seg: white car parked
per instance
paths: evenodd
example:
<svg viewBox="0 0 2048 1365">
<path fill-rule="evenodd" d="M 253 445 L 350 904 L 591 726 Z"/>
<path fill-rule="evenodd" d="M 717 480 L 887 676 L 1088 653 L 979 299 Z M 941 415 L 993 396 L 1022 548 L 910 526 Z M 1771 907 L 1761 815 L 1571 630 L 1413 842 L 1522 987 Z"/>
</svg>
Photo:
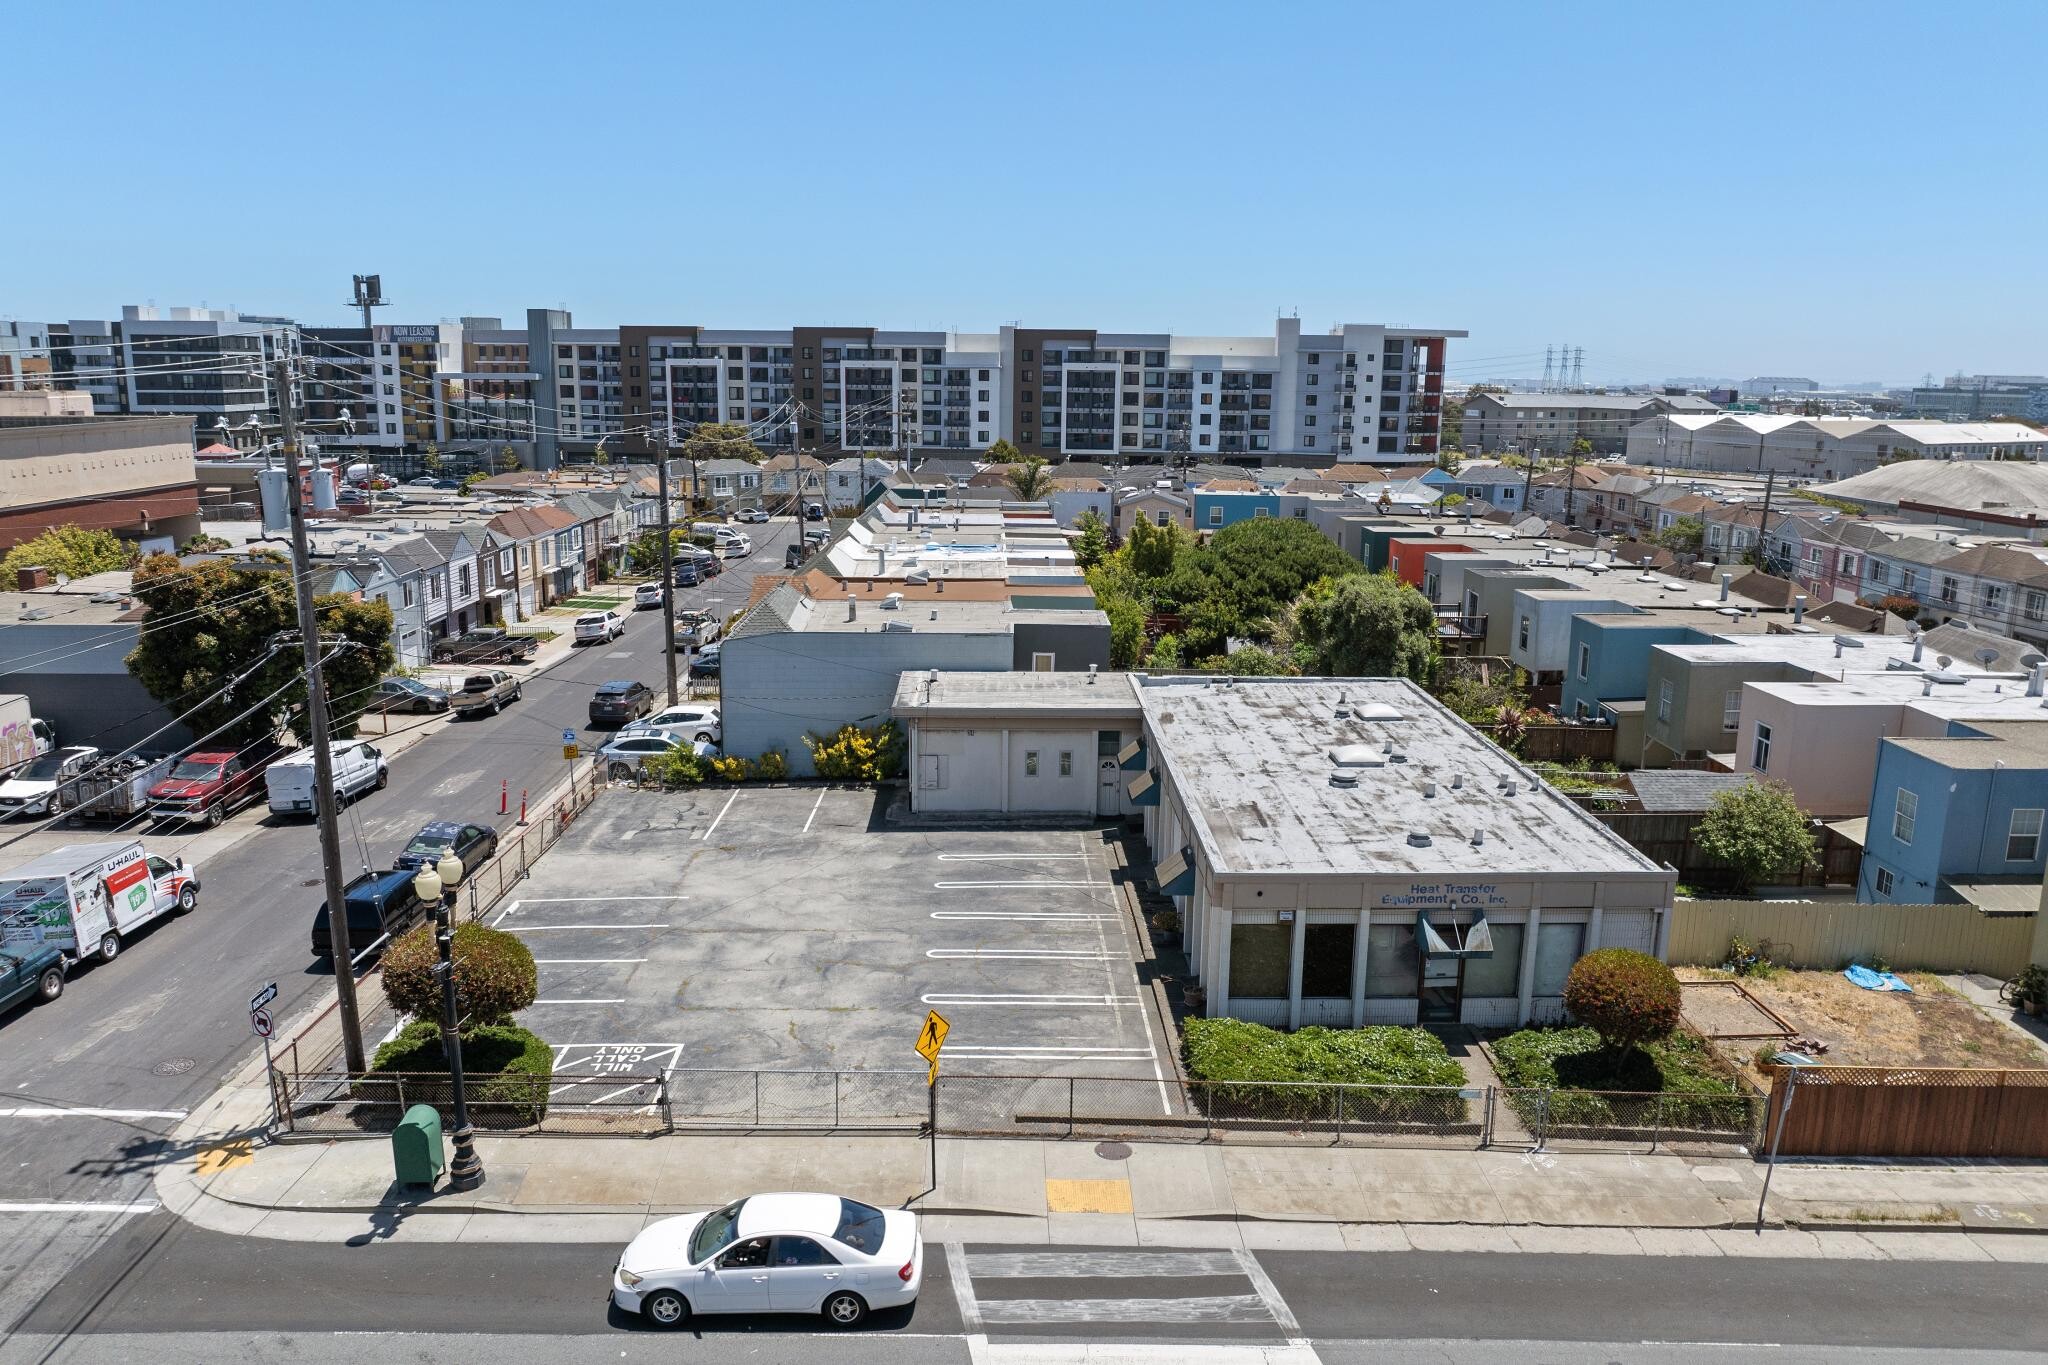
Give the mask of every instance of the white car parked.
<svg viewBox="0 0 2048 1365">
<path fill-rule="evenodd" d="M 915 1212 L 879 1209 L 850 1199 L 815 1193 L 769 1193 L 750 1196 L 709 1213 L 664 1219 L 648 1225 L 625 1249 L 615 1269 L 610 1298 L 623 1310 L 640 1313 L 656 1326 L 674 1328 L 696 1313 L 821 1313 L 835 1326 L 853 1327 L 871 1312 L 913 1304 L 920 1289 L 924 1248 Z"/>
<path fill-rule="evenodd" d="M 621 731 L 597 751 L 597 756 L 605 763 L 607 776 L 618 781 L 631 781 L 647 758 L 666 754 L 688 746 L 700 758 L 713 757 L 715 752 L 709 742 L 695 742 L 686 737 L 668 732 L 629 729 Z"/>
<path fill-rule="evenodd" d="M 660 607 L 662 603 L 662 584 L 657 583 L 643 583 L 635 587 L 633 603 L 635 609 L 640 610 Z"/>
<path fill-rule="evenodd" d="M 675 738 L 717 743 L 722 741 L 721 715 L 718 707 L 699 704 L 680 704 L 650 715 L 626 727 L 620 732 L 622 737 L 629 734 L 665 734 Z"/>
<path fill-rule="evenodd" d="M 581 614 L 574 620 L 573 633 L 575 644 L 602 643 L 612 641 L 622 635 L 625 627 L 624 618 L 613 610 Z"/>
</svg>

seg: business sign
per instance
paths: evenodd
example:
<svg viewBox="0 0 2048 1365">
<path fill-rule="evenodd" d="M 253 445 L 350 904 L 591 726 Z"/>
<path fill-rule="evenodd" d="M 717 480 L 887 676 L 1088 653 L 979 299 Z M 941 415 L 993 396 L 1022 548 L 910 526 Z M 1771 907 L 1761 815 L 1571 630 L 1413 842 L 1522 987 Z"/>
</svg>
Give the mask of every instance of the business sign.
<svg viewBox="0 0 2048 1365">
<path fill-rule="evenodd" d="M 138 856 L 136 859 L 107 873 L 104 879 L 110 900 L 125 904 L 126 910 L 137 911 L 145 909 L 152 899 L 153 889 L 149 883 L 147 862 Z"/>
<path fill-rule="evenodd" d="M 1383 908 L 1415 909 L 1438 908 L 1450 910 L 1466 909 L 1479 910 L 1503 908 L 1509 905 L 1509 899 L 1495 883 L 1418 882 L 1380 892 L 1374 904 Z"/>
<path fill-rule="evenodd" d="M 388 328 L 389 339 L 394 342 L 411 342 L 422 341 L 437 342 L 440 338 L 440 328 L 434 325 L 393 325 Z"/>
</svg>

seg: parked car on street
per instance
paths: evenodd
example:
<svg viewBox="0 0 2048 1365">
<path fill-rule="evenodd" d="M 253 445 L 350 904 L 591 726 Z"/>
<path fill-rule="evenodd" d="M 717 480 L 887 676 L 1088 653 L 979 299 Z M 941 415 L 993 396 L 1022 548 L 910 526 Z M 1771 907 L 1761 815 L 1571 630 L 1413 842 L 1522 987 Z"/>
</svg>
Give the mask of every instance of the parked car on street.
<svg viewBox="0 0 2048 1365">
<path fill-rule="evenodd" d="M 653 690 L 646 684 L 635 680 L 616 680 L 602 683 L 591 696 L 588 706 L 590 723 L 594 725 L 621 725 L 644 716 L 654 709 L 655 701 Z"/>
<path fill-rule="evenodd" d="M 758 507 L 750 507 L 741 509 L 733 514 L 733 520 L 750 524 L 766 523 L 771 519 L 769 514 L 765 509 Z"/>
<path fill-rule="evenodd" d="M 693 559 L 679 559 L 673 564 L 673 586 L 684 587 L 696 586 L 701 580 L 698 563 Z"/>
<path fill-rule="evenodd" d="M 677 1328 L 694 1313 L 821 1313 L 834 1327 L 853 1327 L 873 1311 L 904 1307 L 915 1302 L 921 1285 L 924 1248 L 916 1212 L 881 1209 L 850 1199 L 818 1193 L 769 1193 L 749 1196 L 707 1213 L 661 1219 L 648 1225 L 624 1249 L 612 1277 L 611 1299 L 621 1310 L 639 1313 L 656 1327 Z"/>
<path fill-rule="evenodd" d="M 674 625 L 674 642 L 677 648 L 699 649 L 716 641 L 722 633 L 721 623 L 715 613 L 702 609 L 685 609 L 677 613 Z"/>
<path fill-rule="evenodd" d="M 435 662 L 516 664 L 530 662 L 538 652 L 539 641 L 530 635 L 514 635 L 501 628 L 482 628 L 448 639 L 436 641 L 432 649 L 432 658 Z"/>
<path fill-rule="evenodd" d="M 663 586 L 659 582 L 638 584 L 635 589 L 633 604 L 635 610 L 641 610 L 660 607 L 663 599 Z"/>
<path fill-rule="evenodd" d="M 430 476 L 420 476 L 407 481 L 406 486 L 410 487 L 431 489 L 437 486 L 437 480 Z"/>
<path fill-rule="evenodd" d="M 696 653 L 692 658 L 689 667 L 690 677 L 717 677 L 720 673 L 720 659 L 722 644 L 712 643 Z"/>
<path fill-rule="evenodd" d="M 623 732 L 598 750 L 598 757 L 605 763 L 607 775 L 614 780 L 629 780 L 647 758 L 689 747 L 700 757 L 710 757 L 715 751 L 709 743 L 688 740 L 664 733 Z"/>
<path fill-rule="evenodd" d="M 61 996 L 65 978 L 64 953 L 56 946 L 9 942 L 0 952 L 0 1014 L 31 998 L 38 1002 L 53 1001 Z"/>
<path fill-rule="evenodd" d="M 276 814 L 315 814 L 315 753 L 309 745 L 273 761 L 264 772 L 269 809 Z M 381 790 L 388 782 L 388 765 L 381 751 L 363 740 L 344 740 L 329 745 L 331 774 L 341 803 L 372 790 Z"/>
<path fill-rule="evenodd" d="M 678 547 L 675 556 L 675 565 L 680 570 L 686 562 L 693 565 L 700 579 L 714 577 L 723 572 L 723 564 L 718 555 L 710 549 L 698 546 Z"/>
<path fill-rule="evenodd" d="M 393 860 L 394 868 L 418 868 L 435 864 L 451 850 L 462 861 L 466 874 L 496 854 L 499 841 L 497 830 L 485 825 L 447 821 L 433 821 L 423 827 Z"/>
<path fill-rule="evenodd" d="M 609 642 L 618 638 L 624 631 L 624 618 L 614 611 L 607 610 L 581 614 L 575 618 L 573 629 L 575 645 Z"/>
<path fill-rule="evenodd" d="M 801 567 L 806 556 L 804 547 L 793 543 L 785 547 L 785 553 L 784 568 L 793 569 Z"/>
<path fill-rule="evenodd" d="M 388 941 L 424 917 L 428 910 L 413 892 L 414 869 L 398 868 L 360 874 L 346 884 L 343 894 L 351 950 L 359 958 L 381 949 Z M 311 950 L 316 959 L 329 959 L 334 955 L 328 905 L 323 901 L 315 917 L 311 932 Z"/>
<path fill-rule="evenodd" d="M 366 709 L 379 712 L 439 713 L 449 709 L 450 697 L 447 690 L 404 677 L 390 677 L 381 681 L 374 691 Z"/>
<path fill-rule="evenodd" d="M 698 703 L 685 703 L 656 712 L 620 731 L 622 736 L 630 734 L 665 733 L 672 737 L 716 743 L 721 742 L 722 734 L 720 711 L 716 706 Z"/>
<path fill-rule="evenodd" d="M 497 715 L 507 704 L 519 700 L 522 695 L 522 687 L 519 681 L 503 671 L 495 670 L 469 675 L 452 702 L 455 715 L 466 718 L 487 714 Z"/>
<path fill-rule="evenodd" d="M 195 751 L 184 756 L 147 792 L 149 813 L 160 823 L 201 822 L 217 828 L 227 817 L 267 792 L 265 773 L 279 752 L 275 744 L 264 744 L 246 752 L 233 750 Z"/>
<path fill-rule="evenodd" d="M 804 509 L 805 520 L 814 522 L 825 520 L 826 514 L 824 506 L 819 503 L 813 502 L 806 505 Z"/>
<path fill-rule="evenodd" d="M 21 815 L 56 814 L 68 804 L 67 788 L 100 760 L 100 750 L 91 746 L 69 746 L 42 755 L 0 783 L 0 819 Z"/>
</svg>

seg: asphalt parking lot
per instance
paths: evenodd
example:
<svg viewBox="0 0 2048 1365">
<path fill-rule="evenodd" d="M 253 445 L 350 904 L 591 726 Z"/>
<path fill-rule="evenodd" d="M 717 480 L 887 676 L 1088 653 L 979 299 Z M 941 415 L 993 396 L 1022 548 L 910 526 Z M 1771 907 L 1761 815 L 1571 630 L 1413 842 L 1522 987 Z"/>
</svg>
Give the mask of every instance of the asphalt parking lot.
<svg viewBox="0 0 2048 1365">
<path fill-rule="evenodd" d="M 523 1021 L 558 1049 L 558 1072 L 651 1072 L 670 1068 L 813 1069 L 921 1069 L 913 1044 L 929 1008 L 952 1023 L 944 1061 L 950 1073 L 1153 1077 L 1172 1065 L 1136 976 L 1134 939 L 1111 875 L 1104 830 L 903 829 L 877 821 L 874 791 L 811 786 L 607 792 L 561 839 L 491 922 L 524 938 L 539 963 L 539 997 Z"/>
</svg>

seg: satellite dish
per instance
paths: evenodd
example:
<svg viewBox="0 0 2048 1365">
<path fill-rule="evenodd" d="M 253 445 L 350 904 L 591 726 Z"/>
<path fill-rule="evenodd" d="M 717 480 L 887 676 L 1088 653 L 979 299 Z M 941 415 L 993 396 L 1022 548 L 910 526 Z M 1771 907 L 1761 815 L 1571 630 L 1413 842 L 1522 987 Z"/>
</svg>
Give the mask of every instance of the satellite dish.
<svg viewBox="0 0 2048 1365">
<path fill-rule="evenodd" d="M 1977 650 L 1974 656 L 1982 667 L 1987 670 L 1999 659 L 1999 651 L 1992 647 L 1987 646 Z"/>
<path fill-rule="evenodd" d="M 1953 661 L 1952 657 L 1947 655 L 1937 655 L 1937 662 L 1938 669 L 1945 670 L 1949 668 Z"/>
<path fill-rule="evenodd" d="M 2023 669 L 2031 669 L 2044 663 L 2048 663 L 2048 656 L 2035 651 L 2029 651 L 2021 656 L 2018 662 Z"/>
</svg>

